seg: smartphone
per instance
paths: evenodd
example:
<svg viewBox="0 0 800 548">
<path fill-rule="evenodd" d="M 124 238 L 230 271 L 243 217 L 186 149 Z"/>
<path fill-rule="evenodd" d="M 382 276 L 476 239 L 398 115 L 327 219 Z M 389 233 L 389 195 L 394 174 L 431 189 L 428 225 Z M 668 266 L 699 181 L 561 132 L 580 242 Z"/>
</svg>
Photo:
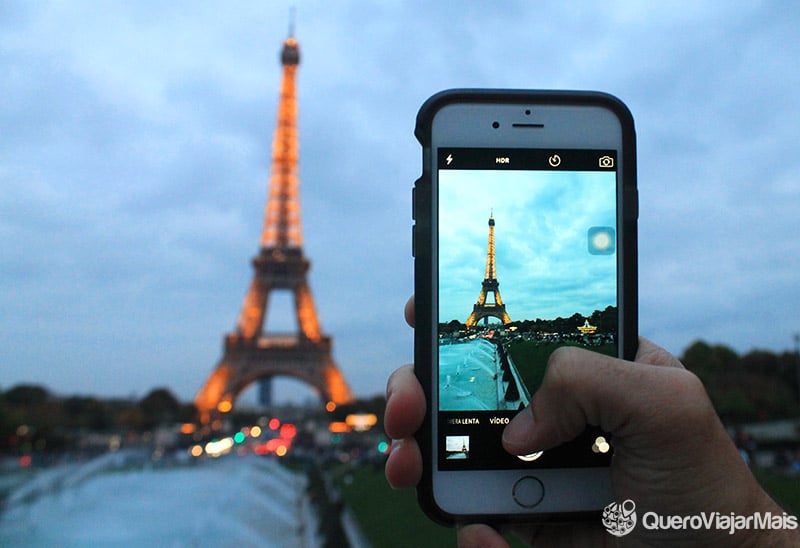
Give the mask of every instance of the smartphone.
<svg viewBox="0 0 800 548">
<path fill-rule="evenodd" d="M 427 513 L 439 522 L 473 521 L 498 522 L 543 517 L 587 517 L 613 502 L 609 466 L 615 440 L 597 428 L 588 428 L 573 441 L 541 453 L 518 457 L 503 451 L 501 433 L 513 416 L 526 407 L 541 382 L 549 355 L 559 346 L 574 345 L 632 360 L 637 349 L 637 205 L 635 133 L 631 112 L 617 97 L 597 92 L 497 90 L 448 90 L 426 100 L 418 113 L 415 133 L 423 148 L 423 174 L 414 186 L 415 328 L 415 371 L 427 395 L 427 416 L 418 436 L 425 466 L 417 497 Z"/>
</svg>

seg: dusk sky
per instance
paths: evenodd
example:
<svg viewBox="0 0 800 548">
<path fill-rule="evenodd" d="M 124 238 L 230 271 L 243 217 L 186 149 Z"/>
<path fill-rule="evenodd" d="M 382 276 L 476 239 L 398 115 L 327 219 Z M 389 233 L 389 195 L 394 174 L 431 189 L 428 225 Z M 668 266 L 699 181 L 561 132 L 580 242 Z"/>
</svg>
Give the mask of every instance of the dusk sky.
<svg viewBox="0 0 800 548">
<path fill-rule="evenodd" d="M 181 399 L 191 401 L 221 356 L 223 335 L 233 329 L 249 283 L 262 225 L 281 72 L 278 53 L 288 33 L 290 6 L 296 6 L 295 31 L 302 52 L 298 76 L 301 196 L 305 254 L 312 260 L 310 282 L 323 330 L 334 338 L 334 356 L 357 396 L 381 394 L 390 371 L 412 359 L 412 333 L 401 312 L 413 288 L 411 188 L 420 171 L 421 153 L 412 133 L 418 107 L 434 92 L 453 87 L 580 89 L 607 91 L 623 99 L 634 115 L 638 137 L 640 333 L 678 354 L 697 339 L 726 344 L 743 353 L 754 348 L 785 351 L 800 328 L 800 239 L 800 128 L 800 4 L 774 1 L 603 2 L 343 2 L 0 2 L 0 319 L 0 389 L 33 382 L 60 394 L 142 397 L 155 387 L 168 387 Z M 484 261 L 487 211 L 478 216 L 475 225 Z M 511 228 L 497 209 L 497 234 Z M 286 314 L 269 309 L 277 328 Z M 480 278 L 470 288 L 470 301 L 476 299 Z"/>
</svg>

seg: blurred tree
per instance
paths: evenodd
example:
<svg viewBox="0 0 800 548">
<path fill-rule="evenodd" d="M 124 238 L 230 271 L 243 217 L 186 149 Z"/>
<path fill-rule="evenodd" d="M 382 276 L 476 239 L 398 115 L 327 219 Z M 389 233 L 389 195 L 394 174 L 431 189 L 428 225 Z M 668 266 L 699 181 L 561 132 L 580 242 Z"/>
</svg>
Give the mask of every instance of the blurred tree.
<svg viewBox="0 0 800 548">
<path fill-rule="evenodd" d="M 599 333 L 612 333 L 617 330 L 618 316 L 617 307 L 609 306 L 602 311 L 598 310 L 593 312 L 589 319 L 591 325 L 597 326 Z"/>
<path fill-rule="evenodd" d="M 718 344 L 713 346 L 712 347 L 713 357 L 715 364 L 715 368 L 718 373 L 724 372 L 728 374 L 735 372 L 739 372 L 742 370 L 741 361 L 738 354 L 732 349 L 726 345 Z"/>
<path fill-rule="evenodd" d="M 755 416 L 755 409 L 748 394 L 742 389 L 737 388 L 725 391 L 715 391 L 713 396 L 710 395 L 718 414 L 723 421 L 727 423 L 734 422 L 746 422 L 752 420 Z"/>
<path fill-rule="evenodd" d="M 45 403 L 50 396 L 49 392 L 43 387 L 36 385 L 18 385 L 5 392 L 2 396 L 3 401 L 9 404 L 19 406 L 30 406 L 39 405 Z"/>
<path fill-rule="evenodd" d="M 447 323 L 439 323 L 439 329 L 441 333 L 447 333 L 445 334 L 455 333 L 466 329 L 466 325 L 454 319 Z"/>
<path fill-rule="evenodd" d="M 714 365 L 713 352 L 710 346 L 703 341 L 695 341 L 685 350 L 681 360 L 686 367 L 693 372 L 707 385 L 715 369 Z"/>
<path fill-rule="evenodd" d="M 100 431 L 113 427 L 113 418 L 109 411 L 108 406 L 105 402 L 93 397 L 77 396 L 73 396 L 65 399 L 62 404 L 63 414 L 62 425 L 74 428 Z"/>
<path fill-rule="evenodd" d="M 701 379 L 720 417 L 727 423 L 745 422 L 796 417 L 800 412 L 797 402 L 796 382 L 792 382 L 792 368 L 788 359 L 768 351 L 754 350 L 741 357 L 729 347 L 724 345 L 710 345 L 703 341 L 696 341 L 686 349 L 682 358 L 684 365 Z"/>
<path fill-rule="evenodd" d="M 143 415 L 143 426 L 146 428 L 151 428 L 163 423 L 176 422 L 180 414 L 181 407 L 180 403 L 174 395 L 167 388 L 157 388 L 153 390 L 138 403 Z"/>
<path fill-rule="evenodd" d="M 787 386 L 791 386 L 795 401 L 800 401 L 800 357 L 797 353 L 785 351 L 778 356 L 780 367 L 780 375 L 782 380 Z"/>
<path fill-rule="evenodd" d="M 759 350 L 753 350 L 746 354 L 741 359 L 741 364 L 744 372 L 753 374 L 773 376 L 777 378 L 781 376 L 781 365 L 776 354 L 767 351 Z"/>
</svg>

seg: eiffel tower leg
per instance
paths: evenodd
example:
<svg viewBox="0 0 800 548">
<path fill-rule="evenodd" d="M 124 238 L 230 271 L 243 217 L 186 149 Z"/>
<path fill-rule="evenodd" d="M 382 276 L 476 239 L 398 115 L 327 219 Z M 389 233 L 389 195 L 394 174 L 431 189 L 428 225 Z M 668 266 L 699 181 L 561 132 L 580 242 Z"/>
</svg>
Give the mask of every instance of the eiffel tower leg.
<svg viewBox="0 0 800 548">
<path fill-rule="evenodd" d="M 327 395 L 334 404 L 339 405 L 345 404 L 353 401 L 353 397 L 341 371 L 334 362 L 331 356 L 327 356 L 325 360 L 322 373 L 326 387 Z"/>
<path fill-rule="evenodd" d="M 202 424 L 208 424 L 212 415 L 217 412 L 219 404 L 225 396 L 230 383 L 234 376 L 234 371 L 223 359 L 214 370 L 203 387 L 198 393 L 194 402 L 199 414 L 199 419 Z"/>
<path fill-rule="evenodd" d="M 304 280 L 296 286 L 294 292 L 296 311 L 300 329 L 307 339 L 313 342 L 319 342 L 321 339 L 321 331 L 312 296 L 307 281 Z"/>
<path fill-rule="evenodd" d="M 477 322 L 480 318 L 477 314 L 483 307 L 485 305 L 486 299 L 487 294 L 485 288 L 482 288 L 478 298 L 477 303 L 473 306 L 473 310 L 467 320 L 465 324 L 468 329 L 473 327 Z"/>
<path fill-rule="evenodd" d="M 250 287 L 244 301 L 237 323 L 238 332 L 245 338 L 251 338 L 260 333 L 264 323 L 268 302 L 268 297 L 269 291 L 258 279 L 254 279 L 251 283 Z"/>
</svg>

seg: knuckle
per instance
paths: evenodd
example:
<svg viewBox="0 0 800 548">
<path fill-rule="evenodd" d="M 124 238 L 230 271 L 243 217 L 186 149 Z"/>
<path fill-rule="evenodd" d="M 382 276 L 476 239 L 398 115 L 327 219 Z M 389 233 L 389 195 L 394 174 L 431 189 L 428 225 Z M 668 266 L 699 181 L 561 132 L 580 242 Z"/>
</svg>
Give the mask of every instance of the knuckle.
<svg viewBox="0 0 800 548">
<path fill-rule="evenodd" d="M 543 382 L 547 382 L 551 389 L 560 389 L 570 385 L 574 376 L 574 369 L 577 362 L 577 356 L 578 350 L 573 347 L 560 347 L 551 354 L 548 361 Z"/>
</svg>

